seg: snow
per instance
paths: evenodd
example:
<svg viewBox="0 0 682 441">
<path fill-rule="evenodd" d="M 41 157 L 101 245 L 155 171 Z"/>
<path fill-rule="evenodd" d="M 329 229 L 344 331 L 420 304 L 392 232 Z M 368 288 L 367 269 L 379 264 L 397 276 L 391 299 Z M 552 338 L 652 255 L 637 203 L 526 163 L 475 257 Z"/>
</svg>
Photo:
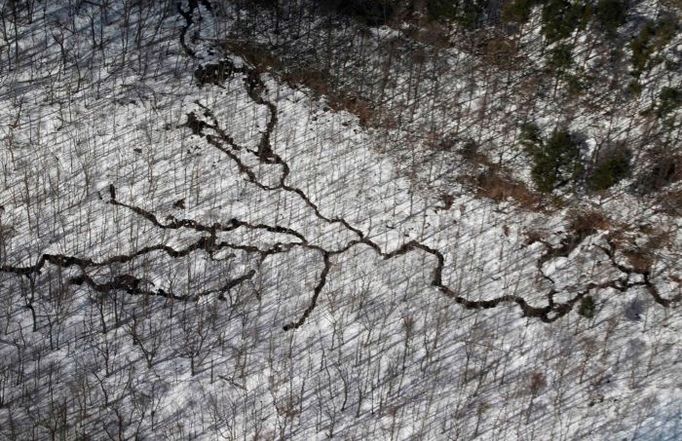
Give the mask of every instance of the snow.
<svg viewBox="0 0 682 441">
<path fill-rule="evenodd" d="M 562 241 L 570 238 L 569 208 L 537 213 L 515 203 L 483 199 L 450 179 L 466 168 L 456 154 L 428 152 L 423 141 L 402 142 L 410 132 L 419 133 L 430 108 L 416 106 L 405 124 L 386 131 L 365 127 L 351 113 L 331 110 L 308 90 L 294 89 L 275 74 L 261 74 L 262 99 L 276 106 L 277 123 L 270 137 L 272 148 L 289 169 L 284 188 L 277 188 L 286 167 L 254 156 L 272 118 L 268 106 L 253 100 L 239 72 L 217 85 L 198 86 L 192 72 L 200 65 L 229 59 L 236 69 L 252 69 L 240 56 L 223 52 L 214 41 L 234 22 L 214 16 L 200 3 L 186 37 L 197 59 L 182 53 L 177 37 L 185 21 L 177 13 L 163 20 L 158 36 L 143 28 L 150 47 L 129 48 L 127 64 L 118 65 L 122 53 L 120 4 L 109 11 L 110 23 L 102 25 L 107 48 L 93 51 L 87 38 L 68 37 L 72 60 L 67 66 L 45 26 L 55 20 L 72 21 L 78 32 L 91 26 L 86 14 L 98 12 L 93 4 L 75 13 L 55 5 L 22 30 L 22 45 L 36 54 L 8 73 L 0 90 L 2 134 L 0 285 L 0 435 L 10 438 L 12 433 L 49 437 L 50 424 L 59 425 L 59 404 L 67 406 L 66 438 L 106 439 L 123 420 L 123 436 L 153 439 L 474 439 L 678 439 L 682 392 L 676 376 L 681 353 L 677 342 L 681 324 L 676 309 L 654 301 L 648 282 L 667 300 L 679 293 L 678 233 L 659 249 L 649 273 L 623 273 L 606 252 L 609 236 L 622 226 L 635 245 L 644 245 L 651 235 L 636 231 L 641 220 L 661 229 L 676 227 L 677 220 L 622 192 L 604 200 L 588 200 L 577 208 L 598 206 L 610 215 L 611 228 L 590 233 L 571 249 L 561 251 Z M 510 148 L 516 135 L 505 125 L 490 127 L 474 118 L 486 98 L 485 80 L 472 84 L 455 77 L 446 90 L 471 109 L 457 122 L 435 112 L 447 127 L 461 124 L 480 136 L 485 152 L 529 182 L 527 161 Z M 581 317 L 576 308 L 551 324 L 525 315 L 516 302 L 503 302 L 492 308 L 467 308 L 433 283 L 438 257 L 420 248 L 387 257 L 414 240 L 443 254 L 442 283 L 466 301 L 493 301 L 502 296 L 517 296 L 536 309 L 547 306 L 550 289 L 555 303 L 573 302 L 580 293 L 592 295 L 597 306 L 594 318 Z M 570 125 L 588 130 L 590 152 L 606 132 L 626 130 L 634 106 L 625 107 L 608 123 L 599 112 L 580 114 Z M 68 283 L 84 273 L 101 286 L 127 275 L 139 279 L 140 289 L 185 295 L 210 292 L 195 303 L 121 289 L 100 292 L 86 283 Z M 44 254 L 74 256 L 96 262 L 92 267 L 47 264 L 27 278 L 11 270 L 36 265 Z M 201 135 L 185 126 L 190 111 L 206 124 L 215 124 L 234 141 L 233 159 L 210 142 L 220 131 L 204 127 Z M 251 225 L 213 234 L 191 227 L 171 228 L 174 218 L 209 226 L 237 219 Z M 548 130 L 557 122 L 560 103 L 538 97 L 536 122 Z M 39 82 L 30 65 L 43 59 L 53 80 Z M 446 64 L 456 70 L 472 60 L 455 48 Z M 282 327 L 303 317 L 323 280 L 316 303 L 300 327 L 286 331 Z M 398 31 L 387 27 L 372 30 L 377 40 L 402 37 Z M 254 275 L 218 296 L 221 287 L 252 270 Z M 442 192 L 454 196 L 450 209 L 438 209 Z M 501 108 L 522 120 L 519 101 Z M 157 338 L 160 343 L 150 368 L 145 357 Z M 264 229 L 257 226 L 281 226 L 305 237 Z M 627 314 L 634 301 L 642 301 L 641 314 Z M 606 284 L 623 281 L 633 286 L 623 291 Z M 201 241 L 209 236 L 223 248 L 213 249 Z M 614 253 L 615 263 L 629 265 L 624 253 Z M 239 163 L 252 171 L 260 186 L 251 182 Z M 88 74 L 77 87 L 77 66 Z M 325 253 L 329 253 L 329 271 L 323 279 Z M 524 37 L 531 47 L 538 37 L 531 32 Z M 139 213 L 152 213 L 164 229 Z M 182 256 L 169 254 L 193 247 L 200 247 Z M 530 232 L 539 232 L 542 241 L 529 241 Z M 162 10 L 150 6 L 151 16 L 159 19 Z M 409 98 L 397 93 L 396 108 Z"/>
</svg>

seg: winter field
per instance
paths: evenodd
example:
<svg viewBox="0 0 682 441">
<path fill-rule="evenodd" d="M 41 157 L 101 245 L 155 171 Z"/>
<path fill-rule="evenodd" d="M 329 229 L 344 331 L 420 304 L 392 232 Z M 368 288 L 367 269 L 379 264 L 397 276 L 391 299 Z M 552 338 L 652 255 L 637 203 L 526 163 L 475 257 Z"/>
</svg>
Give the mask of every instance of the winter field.
<svg viewBox="0 0 682 441">
<path fill-rule="evenodd" d="M 296 21 L 285 13 L 278 30 L 266 10 L 242 9 L 242 1 L 36 1 L 5 2 L 0 62 L 0 440 L 324 440 L 677 440 L 682 438 L 681 318 L 679 313 L 682 273 L 678 183 L 674 178 L 646 196 L 629 190 L 650 167 L 649 140 L 662 135 L 679 150 L 681 110 L 662 122 L 641 113 L 657 106 L 662 88 L 680 85 L 682 75 L 663 62 L 641 75 L 642 92 L 636 100 L 601 89 L 611 76 L 605 54 L 589 38 L 575 37 L 576 68 L 594 79 L 593 92 L 575 101 L 562 84 L 540 76 L 539 14 L 534 14 L 518 38 L 524 61 L 485 66 L 480 55 L 455 45 L 437 48 L 438 58 L 398 26 L 373 27 L 361 34 L 352 25 L 328 27 L 312 15 Z M 633 148 L 634 173 L 605 192 L 587 192 L 577 197 L 560 188 L 548 197 L 534 191 L 528 158 L 519 147 L 518 122 L 533 119 L 545 135 L 561 120 L 584 135 L 583 157 L 594 156 L 605 140 L 620 140 Z M 276 67 L 295 59 L 314 68 L 329 63 L 327 92 L 305 80 L 294 81 Z M 245 49 L 267 44 L 287 48 L 276 62 L 257 64 Z M 672 63 L 682 63 L 682 33 L 677 33 L 658 50 Z M 333 97 L 334 90 L 354 90 L 370 104 L 363 112 Z M 633 17 L 653 17 L 661 6 L 656 2 L 635 2 Z M 309 27 L 293 44 L 294 26 Z M 474 139 L 475 153 L 459 145 Z M 619 32 L 634 32 L 634 19 Z M 376 79 L 359 86 L 352 78 Z"/>
</svg>

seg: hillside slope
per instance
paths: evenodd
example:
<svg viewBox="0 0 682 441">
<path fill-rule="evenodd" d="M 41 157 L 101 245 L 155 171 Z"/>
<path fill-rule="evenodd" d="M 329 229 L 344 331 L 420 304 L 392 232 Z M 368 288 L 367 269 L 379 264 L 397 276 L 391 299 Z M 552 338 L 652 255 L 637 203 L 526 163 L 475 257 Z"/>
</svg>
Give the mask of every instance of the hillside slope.
<svg viewBox="0 0 682 441">
<path fill-rule="evenodd" d="M 381 9 L 345 9 L 335 2 L 102 1 L 17 1 L 4 4 L 0 75 L 0 165 L 0 439 L 307 439 L 674 440 L 682 437 L 682 385 L 678 377 L 682 265 L 679 260 L 682 157 L 680 146 L 682 39 L 674 7 L 665 2 L 631 2 L 615 28 L 589 17 L 551 32 L 552 7 L 582 2 L 528 2 L 527 15 L 508 17 L 521 2 L 504 2 L 475 14 L 416 8 L 381 1 Z"/>
</svg>

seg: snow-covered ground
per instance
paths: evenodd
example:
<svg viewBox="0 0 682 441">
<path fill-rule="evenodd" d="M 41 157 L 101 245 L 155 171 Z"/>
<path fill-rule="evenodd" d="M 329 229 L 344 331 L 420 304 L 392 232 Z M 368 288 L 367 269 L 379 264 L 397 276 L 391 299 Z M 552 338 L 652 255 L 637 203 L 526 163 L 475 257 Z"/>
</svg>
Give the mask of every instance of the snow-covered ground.
<svg viewBox="0 0 682 441">
<path fill-rule="evenodd" d="M 223 16 L 206 0 L 180 4 L 121 2 L 100 9 L 95 3 L 37 2 L 33 20 L 20 20 L 18 56 L 12 39 L 2 50 L 1 96 L 0 272 L 0 437 L 8 439 L 439 439 L 551 440 L 678 439 L 682 436 L 679 328 L 680 273 L 678 219 L 661 213 L 649 201 L 620 192 L 564 203 L 564 208 L 535 211 L 514 202 L 485 199 L 446 174 L 468 168 L 455 153 L 436 153 L 404 141 L 428 120 L 428 108 L 415 104 L 409 123 L 385 130 L 363 126 L 353 113 L 331 110 L 323 98 L 285 82 L 275 72 L 261 72 L 218 41 L 234 17 Z M 468 94 L 474 110 L 441 126 L 462 125 L 484 142 L 486 154 L 528 181 L 527 163 L 511 149 L 515 136 L 501 119 L 497 126 L 473 117 L 486 88 L 474 85 Z M 597 138 L 634 124 L 640 103 L 605 122 L 601 113 L 580 113 L 572 123 Z M 609 218 L 582 235 L 571 229 L 571 219 L 599 209 Z M 529 112 L 551 127 L 561 103 L 545 97 Z M 203 81 L 194 73 L 199 69 L 223 72 L 217 81 Z M 593 318 L 578 313 L 587 297 L 594 300 Z M 462 78 L 450 85 L 453 96 L 470 87 Z M 644 265 L 634 257 L 639 249 L 651 250 Z M 505 108 L 489 119 L 495 121 L 514 109 Z M 395 95 L 396 108 L 410 96 Z M 398 32 L 379 30 L 378 39 Z M 445 206 L 440 192 L 453 197 Z"/>
</svg>

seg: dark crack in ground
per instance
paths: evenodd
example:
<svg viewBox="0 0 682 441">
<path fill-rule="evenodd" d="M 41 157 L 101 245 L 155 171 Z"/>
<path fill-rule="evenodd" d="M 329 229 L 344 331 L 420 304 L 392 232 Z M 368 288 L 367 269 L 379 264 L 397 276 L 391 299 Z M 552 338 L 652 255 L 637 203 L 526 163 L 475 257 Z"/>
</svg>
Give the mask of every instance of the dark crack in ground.
<svg viewBox="0 0 682 441">
<path fill-rule="evenodd" d="M 442 279 L 445 257 L 440 251 L 415 240 L 410 241 L 390 252 L 384 251 L 361 230 L 340 217 L 328 218 L 303 190 L 286 183 L 291 167 L 273 150 L 271 136 L 277 124 L 277 106 L 266 98 L 267 87 L 256 69 L 245 65 L 238 67 L 228 57 L 218 63 L 201 65 L 194 73 L 199 87 L 209 84 L 221 86 L 225 80 L 235 75 L 241 75 L 248 95 L 256 104 L 266 106 L 269 114 L 266 128 L 259 141 L 257 151 L 241 146 L 222 128 L 210 108 L 197 102 L 208 122 L 191 111 L 184 125 L 194 134 L 203 138 L 235 164 L 246 180 L 264 191 L 282 190 L 297 195 L 311 210 L 317 218 L 329 224 L 339 224 L 359 237 L 338 250 L 329 250 L 311 243 L 302 233 L 290 228 L 277 225 L 253 224 L 233 218 L 227 222 L 207 225 L 193 219 L 178 219 L 169 215 L 163 223 L 152 213 L 142 208 L 118 201 L 114 185 L 109 186 L 110 199 L 107 203 L 130 210 L 162 229 L 189 229 L 206 234 L 187 247 L 179 250 L 162 244 L 147 246 L 130 254 L 113 256 L 101 261 L 95 261 L 89 258 L 56 254 L 43 254 L 34 265 L 24 267 L 12 266 L 0 266 L 0 271 L 33 278 L 47 263 L 63 268 L 78 267 L 82 273 L 68 280 L 75 285 L 86 285 L 97 292 L 123 291 L 133 295 L 159 296 L 185 301 L 194 301 L 206 295 L 216 294 L 220 296 L 254 276 L 256 272 L 252 270 L 229 281 L 220 288 L 183 296 L 157 289 L 149 289 L 150 283 L 128 274 L 117 276 L 107 282 L 97 283 L 85 270 L 130 261 L 144 254 L 161 251 L 174 258 L 186 256 L 201 249 L 212 257 L 216 251 L 227 248 L 258 255 L 261 263 L 271 255 L 285 253 L 297 247 L 315 251 L 321 256 L 322 268 L 308 305 L 300 317 L 283 325 L 285 331 L 295 330 L 303 326 L 317 305 L 319 296 L 323 290 L 332 267 L 332 257 L 345 253 L 356 245 L 366 245 L 385 260 L 415 252 L 424 252 L 434 257 L 435 263 L 430 284 L 456 303 L 467 309 L 491 309 L 503 304 L 515 303 L 525 316 L 537 318 L 544 322 L 553 322 L 569 313 L 580 300 L 592 291 L 608 288 L 624 291 L 636 286 L 644 286 L 659 305 L 669 307 L 681 300 L 682 294 L 670 299 L 661 297 L 651 279 L 649 271 L 638 271 L 620 264 L 615 257 L 615 245 L 609 242 L 609 247 L 600 247 L 623 276 L 603 283 L 590 282 L 570 300 L 559 304 L 554 301 L 556 291 L 553 287 L 547 294 L 548 304 L 543 307 L 531 306 L 523 297 L 515 295 L 502 295 L 489 300 L 470 300 L 445 284 Z M 290 236 L 297 242 L 277 243 L 265 250 L 254 246 L 217 241 L 217 233 L 234 231 L 239 228 L 265 231 Z M 262 163 L 280 167 L 282 172 L 276 185 L 266 185 L 259 180 L 257 175 L 238 155 L 245 151 L 253 155 Z M 188 11 L 178 5 L 178 12 L 186 21 L 180 33 L 180 44 L 188 56 L 199 61 L 196 52 L 187 44 L 186 37 L 192 26 L 194 13 L 200 5 L 210 12 L 212 7 L 207 0 L 190 0 Z M 569 240 L 556 249 L 545 242 L 548 251 L 538 260 L 539 271 L 545 261 L 567 254 L 578 245 Z M 641 274 L 642 282 L 629 282 L 630 274 Z M 554 283 L 551 278 L 545 277 L 550 283 Z M 191 40 L 200 39 L 195 34 Z"/>
</svg>

